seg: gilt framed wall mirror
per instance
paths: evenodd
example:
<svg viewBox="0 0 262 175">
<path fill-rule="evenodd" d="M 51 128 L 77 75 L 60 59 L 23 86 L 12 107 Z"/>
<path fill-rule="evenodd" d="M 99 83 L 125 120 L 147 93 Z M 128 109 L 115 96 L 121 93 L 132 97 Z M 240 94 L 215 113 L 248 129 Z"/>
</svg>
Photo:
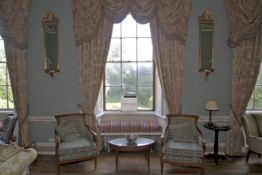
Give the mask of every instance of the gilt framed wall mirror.
<svg viewBox="0 0 262 175">
<path fill-rule="evenodd" d="M 205 73 L 205 77 L 207 80 L 209 73 L 210 73 L 214 71 L 214 26 L 214 22 L 212 13 L 209 10 L 205 9 L 202 15 L 203 16 L 199 16 L 199 71 Z"/>
<path fill-rule="evenodd" d="M 51 77 L 53 77 L 55 72 L 59 72 L 60 71 L 59 64 L 60 59 L 59 56 L 59 36 L 58 23 L 58 19 L 50 10 L 45 17 L 42 18 L 42 23 L 44 34 L 45 53 L 44 64 L 44 69 L 46 73 L 50 74 Z"/>
</svg>

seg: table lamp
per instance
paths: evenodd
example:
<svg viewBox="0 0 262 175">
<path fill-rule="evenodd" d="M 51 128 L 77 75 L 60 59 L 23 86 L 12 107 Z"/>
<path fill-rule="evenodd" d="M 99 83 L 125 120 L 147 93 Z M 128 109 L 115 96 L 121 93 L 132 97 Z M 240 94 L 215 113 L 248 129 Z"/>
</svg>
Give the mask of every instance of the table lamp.
<svg viewBox="0 0 262 175">
<path fill-rule="evenodd" d="M 206 104 L 205 105 L 205 109 L 209 111 L 209 118 L 208 125 L 211 126 L 213 125 L 212 120 L 212 111 L 217 111 L 218 109 L 218 107 L 216 101 L 212 100 L 208 100 Z"/>
</svg>

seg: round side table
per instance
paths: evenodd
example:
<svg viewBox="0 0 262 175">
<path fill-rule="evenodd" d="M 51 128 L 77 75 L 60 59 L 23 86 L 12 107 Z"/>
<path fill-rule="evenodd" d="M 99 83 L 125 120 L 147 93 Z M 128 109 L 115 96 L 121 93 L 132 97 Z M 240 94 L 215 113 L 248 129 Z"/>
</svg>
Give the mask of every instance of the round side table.
<svg viewBox="0 0 262 175">
<path fill-rule="evenodd" d="M 210 158 L 210 157 L 214 159 L 216 164 L 217 165 L 218 165 L 218 161 L 219 159 L 224 160 L 226 159 L 226 156 L 222 155 L 219 155 L 218 152 L 218 140 L 219 132 L 222 131 L 227 131 L 231 129 L 231 128 L 227 123 L 217 122 L 215 123 L 210 124 L 208 123 L 204 123 L 204 127 L 210 130 L 213 130 L 215 132 L 214 147 L 214 152 L 213 154 L 209 154 L 206 156 L 204 157 L 209 158 Z"/>
</svg>

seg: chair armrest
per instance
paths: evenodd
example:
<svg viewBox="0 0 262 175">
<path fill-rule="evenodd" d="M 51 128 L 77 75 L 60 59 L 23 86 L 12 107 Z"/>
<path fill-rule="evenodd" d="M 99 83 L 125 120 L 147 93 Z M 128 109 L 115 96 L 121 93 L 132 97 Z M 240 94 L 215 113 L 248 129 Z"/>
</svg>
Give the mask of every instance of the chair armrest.
<svg viewBox="0 0 262 175">
<path fill-rule="evenodd" d="M 96 143 L 98 139 L 97 140 L 98 135 L 97 132 L 92 129 L 93 128 L 88 127 L 88 128 L 92 134 L 93 135 L 93 139 L 94 139 Z"/>
<path fill-rule="evenodd" d="M 59 148 L 61 140 L 59 134 L 58 136 L 56 132 L 55 135 L 55 153 L 56 155 L 54 156 L 59 156 L 60 155 Z"/>
<path fill-rule="evenodd" d="M 261 150 L 262 146 L 262 137 L 248 136 L 247 138 L 247 142 L 250 150 L 254 151 L 254 152 L 262 154 L 262 148 Z"/>
<path fill-rule="evenodd" d="M 206 148 L 206 140 L 203 135 L 203 134 L 199 128 L 197 127 L 196 127 L 199 134 L 199 142 L 202 146 L 204 152 L 205 154 Z"/>
</svg>

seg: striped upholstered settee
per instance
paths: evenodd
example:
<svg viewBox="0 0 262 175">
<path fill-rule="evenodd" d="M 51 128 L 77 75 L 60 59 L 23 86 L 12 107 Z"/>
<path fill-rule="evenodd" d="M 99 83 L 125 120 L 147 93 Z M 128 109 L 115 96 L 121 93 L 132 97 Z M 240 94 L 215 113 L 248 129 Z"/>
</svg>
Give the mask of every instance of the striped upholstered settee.
<svg viewBox="0 0 262 175">
<path fill-rule="evenodd" d="M 157 119 L 153 118 L 138 118 L 124 117 L 122 118 L 103 118 L 100 123 L 100 132 L 104 139 L 104 145 L 107 150 L 108 146 L 108 141 L 115 138 L 124 137 L 128 135 L 136 135 L 140 137 L 143 137 L 152 138 L 160 143 L 160 139 L 162 132 L 162 127 Z"/>
</svg>

